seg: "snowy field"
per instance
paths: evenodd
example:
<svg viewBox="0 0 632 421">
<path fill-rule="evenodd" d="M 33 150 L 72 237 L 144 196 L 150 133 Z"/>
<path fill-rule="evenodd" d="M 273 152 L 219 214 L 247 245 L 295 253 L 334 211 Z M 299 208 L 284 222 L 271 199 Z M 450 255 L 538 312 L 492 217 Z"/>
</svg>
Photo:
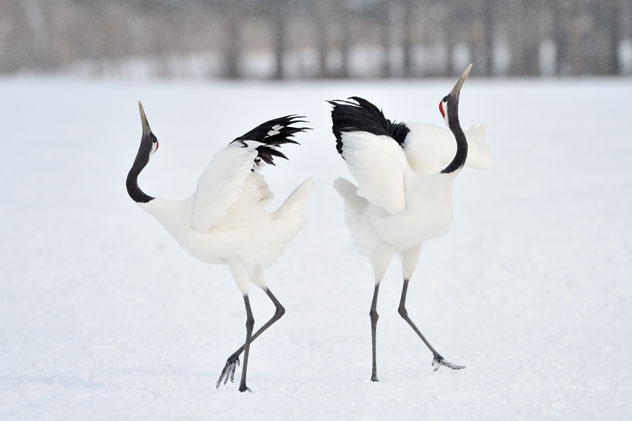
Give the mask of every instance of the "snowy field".
<svg viewBox="0 0 632 421">
<path fill-rule="evenodd" d="M 370 383 L 370 302 L 374 283 L 368 262 L 354 250 L 343 220 L 342 205 L 330 182 L 348 171 L 333 147 L 327 99 L 361 95 L 383 107 L 387 115 L 402 120 L 443 124 L 436 104 L 452 87 L 454 80 L 411 82 L 244 83 L 104 82 L 20 78 L 0 80 L 0 419 L 305 420 L 628 419 L 632 417 L 632 139 L 631 133 L 632 83 L 629 79 L 582 81 L 467 81 L 461 94 L 461 121 L 465 127 L 487 121 L 494 163 L 488 171 L 464 170 L 455 183 L 455 222 L 448 235 L 427 243 L 409 290 L 407 305 L 412 318 L 447 360 L 468 366 L 464 371 L 431 370 L 432 356 L 396 312 L 402 283 L 398 263 L 393 263 L 380 289 L 378 336 L 378 383 Z M 307 207 L 307 224 L 267 275 L 269 285 L 287 309 L 287 315 L 253 344 L 247 382 L 254 393 L 239 394 L 237 381 L 216 391 L 215 384 L 226 359 L 245 338 L 243 302 L 227 268 L 202 264 L 184 253 L 162 227 L 128 198 L 123 183 L 140 141 L 141 128 L 136 101 L 141 99 L 161 148 L 139 180 L 145 192 L 158 197 L 181 198 L 189 195 L 213 152 L 264 120 L 291 113 L 306 114 L 315 130 L 297 138 L 303 145 L 283 147 L 291 160 L 266 169 L 265 176 L 276 195 L 275 206 L 301 181 L 312 174 L 318 182 Z M 250 294 L 257 326 L 269 318 L 275 309 L 262 292 L 253 287 Z"/>
</svg>

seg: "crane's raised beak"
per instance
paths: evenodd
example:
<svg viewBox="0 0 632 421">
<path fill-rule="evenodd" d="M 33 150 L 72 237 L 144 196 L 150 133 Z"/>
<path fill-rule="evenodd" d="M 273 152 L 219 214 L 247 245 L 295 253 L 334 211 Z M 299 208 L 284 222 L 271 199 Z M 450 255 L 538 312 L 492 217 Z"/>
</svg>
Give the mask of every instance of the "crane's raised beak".
<svg viewBox="0 0 632 421">
<path fill-rule="evenodd" d="M 469 73 L 472 67 L 472 63 L 470 63 L 465 70 L 451 91 L 450 94 L 456 98 L 458 98 L 463 84 Z"/>
<path fill-rule="evenodd" d="M 143 135 L 149 135 L 150 132 L 151 134 L 151 130 L 141 102 L 140 100 L 138 103 L 141 117 L 141 121 L 143 130 Z"/>
</svg>

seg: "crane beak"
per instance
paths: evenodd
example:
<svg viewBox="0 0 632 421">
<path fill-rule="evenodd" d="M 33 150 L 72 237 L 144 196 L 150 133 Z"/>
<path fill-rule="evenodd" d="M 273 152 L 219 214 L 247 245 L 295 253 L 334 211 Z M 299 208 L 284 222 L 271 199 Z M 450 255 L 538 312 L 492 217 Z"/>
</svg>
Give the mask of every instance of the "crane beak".
<svg viewBox="0 0 632 421">
<path fill-rule="evenodd" d="M 453 88 L 450 93 L 450 95 L 456 98 L 458 98 L 463 84 L 469 73 L 472 67 L 472 63 L 470 63 L 465 70 Z"/>
<path fill-rule="evenodd" d="M 142 105 L 141 101 L 138 102 L 143 131 L 143 135 L 148 135 L 152 132 L 150 127 Z"/>
</svg>

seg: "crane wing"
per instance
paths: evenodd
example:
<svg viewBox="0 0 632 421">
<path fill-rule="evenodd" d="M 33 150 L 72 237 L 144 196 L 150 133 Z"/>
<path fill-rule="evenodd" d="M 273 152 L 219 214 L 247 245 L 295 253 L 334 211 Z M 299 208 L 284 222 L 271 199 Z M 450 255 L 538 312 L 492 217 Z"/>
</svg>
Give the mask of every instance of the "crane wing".
<svg viewBox="0 0 632 421">
<path fill-rule="evenodd" d="M 352 174 L 359 184 L 357 195 L 367 199 L 371 203 L 381 207 L 391 214 L 397 214 L 405 209 L 405 174 L 411 170 L 401 147 L 410 129 L 404 124 L 393 122 L 385 117 L 382 111 L 369 101 L 359 97 L 352 97 L 347 100 L 328 101 L 332 106 L 332 131 L 336 138 L 336 148 L 345 160 Z"/>
<path fill-rule="evenodd" d="M 382 207 L 389 213 L 394 214 L 402 212 L 406 208 L 405 193 L 405 177 L 410 168 L 402 149 L 396 141 L 389 136 L 372 134 L 367 132 L 343 132 L 340 137 L 344 146 L 342 154 L 351 173 L 358 183 L 357 195 L 366 199 L 372 204 Z"/>
<path fill-rule="evenodd" d="M 402 146 L 407 159 L 411 167 L 415 172 L 423 174 L 431 174 L 441 172 L 452 160 L 457 152 L 456 140 L 450 129 L 424 124 L 406 123 L 410 130 L 406 137 Z M 486 133 L 486 125 L 482 124 L 478 127 L 472 125 L 465 133 L 468 144 L 468 155 L 465 165 L 478 169 L 483 169 L 489 167 L 490 156 Z"/>
<path fill-rule="evenodd" d="M 472 126 L 465 132 L 468 144 L 468 156 L 465 165 L 477 169 L 487 169 L 491 164 L 491 155 L 487 138 L 487 132 L 486 134 L 487 125 L 484 123 L 478 126 Z"/>
<path fill-rule="evenodd" d="M 193 207 L 193 226 L 196 231 L 207 232 L 219 221 L 226 216 L 228 209 L 234 204 L 245 194 L 249 195 L 248 201 L 264 202 L 269 200 L 272 196 L 262 177 L 254 172 L 266 163 L 274 165 L 274 157 L 288 158 L 277 148 L 286 143 L 298 143 L 291 138 L 295 133 L 303 131 L 307 128 L 291 126 L 293 123 L 302 122 L 299 116 L 286 116 L 265 122 L 242 136 L 238 137 L 214 156 L 199 179 Z M 250 176 L 255 176 L 254 183 L 255 188 L 245 189 L 246 183 Z"/>
<path fill-rule="evenodd" d="M 415 124 L 407 123 L 411 130 L 406 137 L 403 147 L 405 154 L 412 169 L 416 172 L 423 174 L 428 174 L 437 173 L 444 169 L 453 159 L 457 149 L 456 140 L 450 129 L 424 124 Z"/>
<path fill-rule="evenodd" d="M 228 208 L 240 198 L 246 180 L 251 173 L 257 153 L 255 147 L 244 147 L 238 144 L 231 144 L 216 153 L 199 179 L 193 207 L 193 228 L 200 232 L 207 232 L 213 225 L 224 217 Z"/>
</svg>

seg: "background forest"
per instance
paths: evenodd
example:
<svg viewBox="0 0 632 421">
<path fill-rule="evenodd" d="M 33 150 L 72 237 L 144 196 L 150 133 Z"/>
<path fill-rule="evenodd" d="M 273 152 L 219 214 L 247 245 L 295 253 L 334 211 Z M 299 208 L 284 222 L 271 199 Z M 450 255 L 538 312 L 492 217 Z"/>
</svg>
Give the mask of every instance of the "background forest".
<svg viewBox="0 0 632 421">
<path fill-rule="evenodd" d="M 101 0 L 1 0 L 0 5 L 0 73 L 55 73 L 94 76 L 142 78 L 148 77 L 249 78 L 437 77 L 458 74 L 468 62 L 474 61 L 477 76 L 545 76 L 612 75 L 632 73 L 632 0 L 453 0 L 449 1 L 417 0 Z"/>
</svg>

